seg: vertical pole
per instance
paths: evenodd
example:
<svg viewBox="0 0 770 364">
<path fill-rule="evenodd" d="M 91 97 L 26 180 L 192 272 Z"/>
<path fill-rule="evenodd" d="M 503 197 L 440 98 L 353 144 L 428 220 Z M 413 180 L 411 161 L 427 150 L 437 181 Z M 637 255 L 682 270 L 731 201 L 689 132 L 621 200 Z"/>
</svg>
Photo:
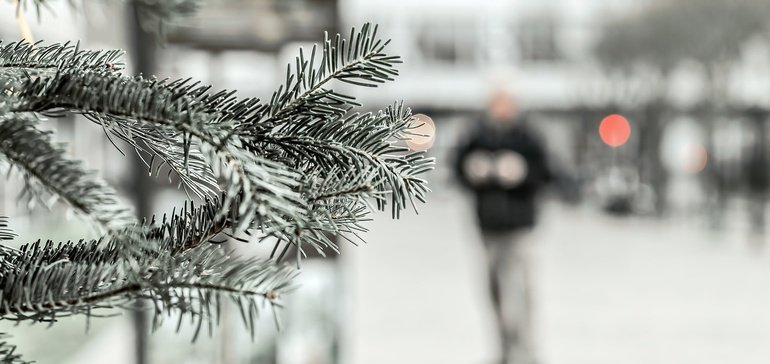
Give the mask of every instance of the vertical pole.
<svg viewBox="0 0 770 364">
<path fill-rule="evenodd" d="M 140 73 L 147 76 L 154 74 L 155 65 L 156 40 L 141 27 L 138 9 L 136 3 L 132 2 L 128 6 L 129 22 L 128 20 L 129 49 L 134 73 Z M 133 154 L 132 162 L 132 173 L 133 179 L 132 183 L 134 200 L 138 217 L 141 220 L 148 217 L 152 214 L 153 186 L 148 174 L 148 170 L 137 154 Z M 148 318 L 145 301 L 137 301 L 132 316 L 135 335 L 135 354 L 136 364 L 148 364 Z"/>
<path fill-rule="evenodd" d="M 662 217 L 666 213 L 668 208 L 667 191 L 668 184 L 667 177 L 667 173 L 662 164 L 660 148 L 660 142 L 663 136 L 664 122 L 664 105 L 662 99 L 656 98 L 643 107 L 644 119 L 646 125 L 645 152 L 647 159 L 650 184 L 655 194 L 655 200 L 654 209 L 658 217 Z"/>
<path fill-rule="evenodd" d="M 765 230 L 765 216 L 766 194 L 768 187 L 768 173 L 765 167 L 767 163 L 767 140 L 765 124 L 764 120 L 766 116 L 762 110 L 758 108 L 751 108 L 748 113 L 752 121 L 752 126 L 756 140 L 752 149 L 752 153 L 749 160 L 747 173 L 749 181 L 749 205 L 752 232 L 760 236 L 764 236 Z"/>
</svg>

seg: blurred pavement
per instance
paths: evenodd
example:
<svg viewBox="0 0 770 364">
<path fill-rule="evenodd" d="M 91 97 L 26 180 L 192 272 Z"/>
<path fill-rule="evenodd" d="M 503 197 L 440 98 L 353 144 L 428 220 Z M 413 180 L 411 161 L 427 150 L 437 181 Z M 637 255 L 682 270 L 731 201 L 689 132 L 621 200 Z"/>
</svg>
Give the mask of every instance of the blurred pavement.
<svg viewBox="0 0 770 364">
<path fill-rule="evenodd" d="M 766 363 L 770 352 L 770 256 L 751 245 L 745 228 L 717 232 L 707 229 L 703 218 L 650 219 L 610 217 L 589 206 L 571 208 L 552 202 L 545 207 L 537 234 L 535 273 L 537 332 L 542 362 L 547 364 L 720 363 Z M 343 254 L 351 297 L 346 352 L 347 363 L 447 363 L 492 363 L 497 349 L 483 277 L 482 254 L 467 198 L 444 183 L 432 181 L 435 191 L 417 217 L 409 215 L 394 223 L 384 214 L 373 221 L 366 246 L 348 249 Z"/>
</svg>

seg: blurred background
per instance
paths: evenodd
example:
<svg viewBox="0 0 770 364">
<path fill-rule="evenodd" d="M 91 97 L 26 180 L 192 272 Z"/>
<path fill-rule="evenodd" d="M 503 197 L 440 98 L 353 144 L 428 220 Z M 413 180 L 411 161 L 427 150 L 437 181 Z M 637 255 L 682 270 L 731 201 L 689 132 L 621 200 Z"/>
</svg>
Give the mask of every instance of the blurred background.
<svg viewBox="0 0 770 364">
<path fill-rule="evenodd" d="M 137 318 L 129 314 L 105 320 L 75 318 L 53 326 L 0 324 L 30 359 L 45 363 L 493 363 L 501 355 L 487 288 L 486 258 L 470 194 L 458 184 L 453 171 L 455 152 L 486 112 L 489 95 L 504 88 L 542 141 L 555 177 L 539 199 L 539 218 L 532 235 L 531 273 L 534 341 L 539 364 L 614 363 L 766 363 L 770 355 L 770 261 L 766 245 L 770 96 L 770 4 L 763 0 L 203 0 L 200 12 L 168 29 L 165 44 L 158 46 L 136 21 L 134 9 L 122 2 L 89 0 L 83 2 L 51 1 L 38 20 L 33 10 L 26 14 L 35 37 L 52 43 L 79 39 L 86 48 L 122 48 L 128 51 L 128 72 L 197 79 L 218 88 L 237 89 L 240 96 L 269 97 L 302 46 L 306 51 L 328 31 L 346 33 L 365 22 L 379 23 L 381 35 L 393 39 L 390 52 L 405 59 L 398 80 L 378 89 L 348 88 L 369 110 L 380 109 L 397 100 L 434 119 L 436 134 L 428 153 L 437 158 L 436 169 L 427 175 L 433 192 L 426 205 L 394 222 L 387 214 L 377 214 L 363 247 L 344 246 L 340 257 L 303 261 L 300 287 L 280 314 L 285 327 L 278 333 L 269 313 L 252 341 L 235 311 L 229 314 L 213 336 L 190 343 L 195 327 L 184 324 L 175 336 L 175 319 L 148 336 L 135 334 Z M 99 170 L 146 214 L 168 212 L 185 198 L 171 186 L 148 178 L 135 159 L 122 157 L 97 126 L 74 117 L 49 123 L 75 156 Z M 59 210 L 30 209 L 15 202 L 21 181 L 0 181 L 0 209 L 26 242 L 39 238 L 70 239 L 94 233 Z M 0 1 L 0 40 L 19 40 L 13 1 Z M 618 141 L 599 134 L 600 123 L 609 116 L 631 130 Z"/>
</svg>

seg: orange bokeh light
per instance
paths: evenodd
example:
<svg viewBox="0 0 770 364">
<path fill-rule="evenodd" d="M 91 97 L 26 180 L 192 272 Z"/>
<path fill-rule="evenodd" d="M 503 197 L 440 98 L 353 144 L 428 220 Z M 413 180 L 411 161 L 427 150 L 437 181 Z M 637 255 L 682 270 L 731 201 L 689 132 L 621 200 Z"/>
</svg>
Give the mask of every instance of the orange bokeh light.
<svg viewBox="0 0 770 364">
<path fill-rule="evenodd" d="M 691 154 L 688 162 L 685 167 L 686 171 L 690 173 L 695 174 L 702 172 L 706 168 L 708 161 L 708 154 L 707 149 L 701 144 L 692 146 L 690 153 Z"/>
<path fill-rule="evenodd" d="M 624 145 L 629 139 L 631 131 L 630 125 L 627 119 L 621 115 L 617 114 L 613 114 L 604 118 L 601 122 L 599 128 L 599 134 L 603 142 L 608 145 L 614 147 L 618 147 Z"/>
<path fill-rule="evenodd" d="M 433 146 L 435 140 L 436 128 L 434 122 L 429 116 L 422 114 L 417 114 L 413 116 L 415 118 L 411 128 L 409 130 L 409 136 L 406 141 L 407 146 L 414 151 L 425 151 L 429 149 Z"/>
</svg>

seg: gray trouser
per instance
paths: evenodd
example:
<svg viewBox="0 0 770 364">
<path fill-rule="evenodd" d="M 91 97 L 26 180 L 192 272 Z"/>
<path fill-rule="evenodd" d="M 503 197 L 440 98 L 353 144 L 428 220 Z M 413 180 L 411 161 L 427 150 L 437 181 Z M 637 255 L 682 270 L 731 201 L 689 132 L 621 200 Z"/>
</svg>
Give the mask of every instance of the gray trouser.
<svg viewBox="0 0 770 364">
<path fill-rule="evenodd" d="M 532 317 L 530 255 L 529 239 L 530 229 L 511 232 L 482 232 L 488 260 L 490 292 L 496 315 L 500 337 L 503 362 L 513 364 L 530 363 L 534 361 L 534 341 L 532 335 Z"/>
</svg>

